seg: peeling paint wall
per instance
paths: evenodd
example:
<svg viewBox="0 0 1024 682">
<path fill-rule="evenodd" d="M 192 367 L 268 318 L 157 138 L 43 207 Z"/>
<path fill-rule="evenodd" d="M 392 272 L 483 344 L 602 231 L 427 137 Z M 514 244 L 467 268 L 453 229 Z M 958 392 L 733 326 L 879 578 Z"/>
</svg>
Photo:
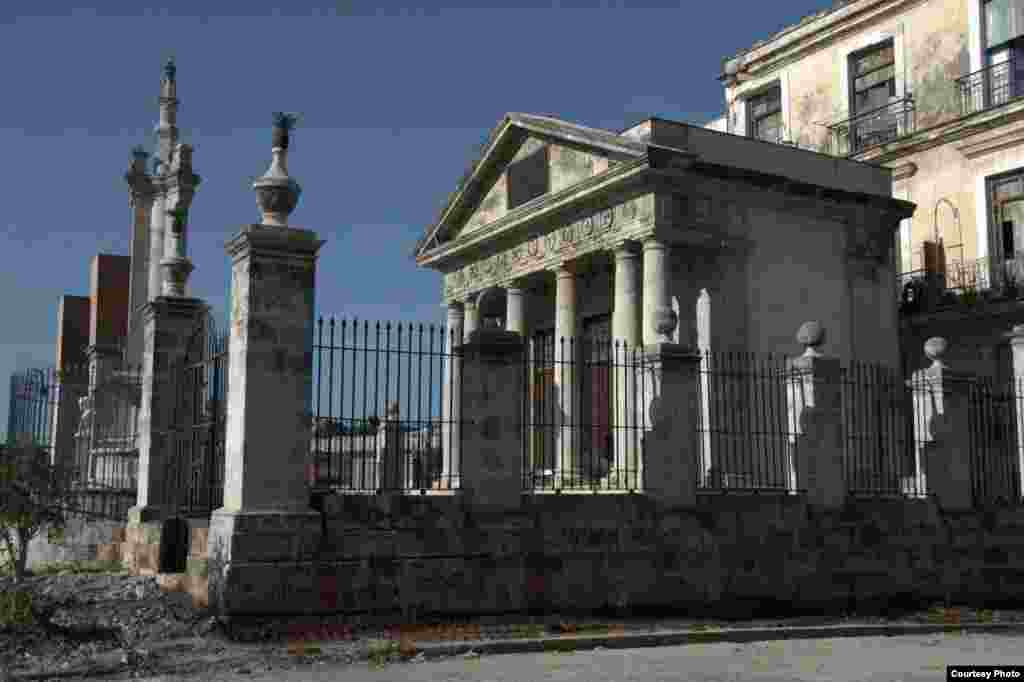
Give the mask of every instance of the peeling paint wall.
<svg viewBox="0 0 1024 682">
<path fill-rule="evenodd" d="M 848 61 L 850 53 L 885 40 L 893 40 L 896 54 L 896 97 L 909 93 L 913 95 L 916 107 L 918 130 L 959 116 L 959 96 L 955 79 L 969 72 L 968 45 L 968 0 L 946 0 L 919 3 L 902 12 L 887 16 L 799 58 L 771 70 L 760 69 L 750 72 L 753 77 L 736 86 L 726 89 L 727 101 L 732 102 L 733 131 L 743 134 L 746 129 L 743 107 L 745 97 L 764 89 L 774 81 L 781 82 L 783 93 L 784 139 L 796 142 L 801 148 L 827 152 L 828 132 L 825 125 L 843 120 L 848 114 Z"/>
</svg>

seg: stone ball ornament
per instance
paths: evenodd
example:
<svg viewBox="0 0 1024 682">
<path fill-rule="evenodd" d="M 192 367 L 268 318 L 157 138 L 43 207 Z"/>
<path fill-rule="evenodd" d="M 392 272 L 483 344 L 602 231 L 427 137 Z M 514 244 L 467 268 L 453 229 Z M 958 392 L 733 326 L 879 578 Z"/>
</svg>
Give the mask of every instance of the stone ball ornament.
<svg viewBox="0 0 1024 682">
<path fill-rule="evenodd" d="M 671 307 L 663 306 L 654 310 L 652 320 L 653 328 L 659 341 L 664 342 L 669 342 L 678 322 L 678 317 L 675 311 Z"/>
<path fill-rule="evenodd" d="M 819 356 L 821 352 L 817 349 L 825 342 L 825 329 L 821 323 L 817 321 L 807 321 L 801 325 L 797 332 L 796 337 L 797 342 L 806 348 L 805 355 Z"/>
<path fill-rule="evenodd" d="M 948 346 L 946 339 L 939 337 L 931 337 L 924 343 L 924 351 L 927 358 L 935 364 L 940 365 L 944 364 L 942 358 L 946 351 Z"/>
</svg>

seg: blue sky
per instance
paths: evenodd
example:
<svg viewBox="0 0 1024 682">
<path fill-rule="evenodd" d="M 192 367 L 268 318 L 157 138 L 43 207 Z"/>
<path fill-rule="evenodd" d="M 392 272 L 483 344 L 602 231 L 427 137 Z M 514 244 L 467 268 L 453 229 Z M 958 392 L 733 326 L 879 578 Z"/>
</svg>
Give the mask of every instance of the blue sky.
<svg viewBox="0 0 1024 682">
<path fill-rule="evenodd" d="M 6 379 L 12 371 L 54 364 L 57 303 L 62 294 L 88 295 L 88 260 L 95 252 L 128 254 L 130 217 L 125 173 L 133 144 L 153 147 L 161 66 L 170 54 L 177 60 L 182 140 L 194 146 L 194 168 L 203 178 L 190 212 L 189 254 L 196 268 L 190 282 L 192 294 L 207 300 L 223 320 L 230 267 L 222 243 L 258 215 L 250 182 L 268 166 L 271 112 L 297 111 L 303 115 L 292 142 L 288 168 L 305 189 L 291 223 L 317 231 L 325 242 L 318 264 L 316 304 L 320 313 L 367 319 L 442 322 L 439 274 L 417 269 L 409 256 L 414 244 L 473 159 L 479 144 L 507 110 L 550 115 L 615 131 L 651 115 L 704 124 L 724 108 L 718 75 L 722 58 L 831 3 L 811 0 L 776 0 L 769 3 L 619 2 L 520 2 L 513 6 L 446 2 L 420 8 L 386 2 L 325 4 L 176 2 L 171 9 L 118 0 L 105 0 L 100 10 L 59 3 L 6 1 L 0 4 L 0 195 L 0 376 L 5 394 L 0 403 L 0 430 L 7 421 Z"/>
</svg>

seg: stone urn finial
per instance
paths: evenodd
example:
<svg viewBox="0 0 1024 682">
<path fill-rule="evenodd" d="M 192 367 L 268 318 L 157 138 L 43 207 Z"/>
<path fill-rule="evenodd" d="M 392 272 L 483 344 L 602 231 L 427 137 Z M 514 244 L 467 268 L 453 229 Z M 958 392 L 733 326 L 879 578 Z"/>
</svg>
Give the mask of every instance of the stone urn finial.
<svg viewBox="0 0 1024 682">
<path fill-rule="evenodd" d="M 803 357 L 822 357 L 819 347 L 824 343 L 825 337 L 825 330 L 819 321 L 807 321 L 801 325 L 797 332 L 796 337 L 797 342 L 805 347 Z"/>
<path fill-rule="evenodd" d="M 944 368 L 947 366 L 941 358 L 945 353 L 948 346 L 947 341 L 941 337 L 931 337 L 924 343 L 924 351 L 926 356 L 932 363 L 930 368 Z"/>
<path fill-rule="evenodd" d="M 272 162 L 266 173 L 255 181 L 253 186 L 257 194 L 257 200 L 262 216 L 262 221 L 264 225 L 287 226 L 288 217 L 295 207 L 301 194 L 301 186 L 288 174 L 287 163 L 287 152 L 290 140 L 290 131 L 294 129 L 298 116 L 275 111 L 272 135 Z"/>
</svg>

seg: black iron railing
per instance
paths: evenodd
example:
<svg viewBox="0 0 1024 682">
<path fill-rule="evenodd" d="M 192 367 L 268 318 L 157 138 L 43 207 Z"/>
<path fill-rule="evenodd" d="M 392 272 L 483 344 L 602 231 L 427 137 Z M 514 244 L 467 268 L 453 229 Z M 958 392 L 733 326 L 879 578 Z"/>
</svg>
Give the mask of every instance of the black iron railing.
<svg viewBox="0 0 1024 682">
<path fill-rule="evenodd" d="M 137 420 L 142 378 L 141 368 L 109 360 L 102 367 L 82 365 L 67 367 L 62 371 L 51 369 L 31 369 L 11 375 L 8 435 L 10 443 L 30 444 L 44 452 L 51 464 L 70 474 L 75 498 L 72 511 L 121 519 L 135 500 L 137 489 Z"/>
<path fill-rule="evenodd" d="M 422 324 L 319 319 L 313 347 L 313 413 L 315 418 L 307 480 L 314 489 L 354 493 L 372 493 L 388 490 L 420 491 L 455 490 L 460 488 L 461 388 L 460 355 L 461 331 Z"/>
<path fill-rule="evenodd" d="M 926 490 L 922 466 L 917 457 L 915 446 L 915 431 L 923 428 L 922 413 L 915 409 L 912 389 L 906 385 L 899 373 L 887 367 L 866 363 L 850 363 L 841 368 L 844 450 L 844 481 L 849 494 L 855 496 L 921 496 Z"/>
<path fill-rule="evenodd" d="M 878 108 L 859 113 L 847 119 L 829 126 L 830 148 L 834 155 L 845 156 L 855 154 L 877 145 L 891 142 L 914 131 L 916 122 L 913 96 L 908 95 Z"/>
<path fill-rule="evenodd" d="M 1008 61 L 992 65 L 957 79 L 960 96 L 962 115 L 968 115 L 1000 106 L 1024 95 L 1024 80 L 1015 69 L 1016 61 L 1012 58 Z"/>
<path fill-rule="evenodd" d="M 524 375 L 523 489 L 528 491 L 605 492 L 640 491 L 643 486 L 643 441 L 649 427 L 646 408 L 653 383 L 641 349 L 628 346 L 620 341 L 601 340 L 597 341 L 547 337 L 546 342 L 533 344 L 525 350 Z"/>
<path fill-rule="evenodd" d="M 971 382 L 969 396 L 970 464 L 971 490 L 975 505 L 1020 503 L 1022 493 L 1021 468 L 1024 445 L 1022 438 L 1024 423 L 1024 385 L 1021 380 L 1013 379 L 998 381 L 988 378 L 981 378 Z"/>
<path fill-rule="evenodd" d="M 735 352 L 702 353 L 699 388 L 700 392 L 698 421 L 699 447 L 698 490 L 734 490 L 797 491 L 796 455 L 797 430 L 788 405 L 787 390 L 790 374 L 784 357 Z"/>
</svg>

